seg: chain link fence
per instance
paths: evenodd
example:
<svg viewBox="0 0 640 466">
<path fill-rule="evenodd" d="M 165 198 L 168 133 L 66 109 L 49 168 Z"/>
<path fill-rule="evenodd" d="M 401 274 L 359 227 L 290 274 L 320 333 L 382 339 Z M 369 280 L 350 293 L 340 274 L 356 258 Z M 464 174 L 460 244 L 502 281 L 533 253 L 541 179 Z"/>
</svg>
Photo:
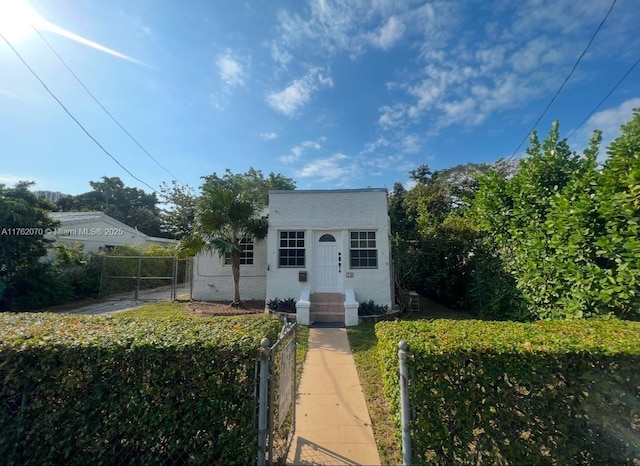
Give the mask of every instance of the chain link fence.
<svg viewBox="0 0 640 466">
<path fill-rule="evenodd" d="M 167 300 L 167 291 L 171 300 L 190 300 L 192 293 L 192 259 L 178 259 L 172 256 L 126 256 L 104 255 L 103 259 L 100 280 L 99 297 L 113 299 L 132 299 L 147 301 Z"/>
<path fill-rule="evenodd" d="M 287 454 L 292 442 L 295 429 L 296 368 L 297 334 L 297 324 L 293 322 L 284 324 L 277 341 L 271 346 L 267 338 L 262 341 L 262 355 L 256 367 L 256 389 L 258 397 L 258 466 L 277 464 L 284 464 Z"/>
</svg>

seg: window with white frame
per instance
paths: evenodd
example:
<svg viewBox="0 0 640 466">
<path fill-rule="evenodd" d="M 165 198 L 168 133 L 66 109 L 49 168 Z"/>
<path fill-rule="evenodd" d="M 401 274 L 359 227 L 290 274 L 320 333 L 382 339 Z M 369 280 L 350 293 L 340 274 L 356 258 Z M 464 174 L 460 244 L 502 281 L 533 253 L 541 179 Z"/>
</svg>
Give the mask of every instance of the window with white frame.
<svg viewBox="0 0 640 466">
<path fill-rule="evenodd" d="M 376 242 L 376 231 L 350 231 L 350 265 L 352 269 L 374 268 L 378 268 L 378 260 Z"/>
<path fill-rule="evenodd" d="M 254 261 L 254 244 L 251 238 L 242 238 L 239 243 L 241 249 L 240 262 L 239 260 L 240 265 L 253 265 Z M 228 253 L 225 256 L 225 265 L 231 265 L 231 257 Z"/>
<path fill-rule="evenodd" d="M 279 257 L 279 267 L 301 268 L 305 267 L 305 236 L 304 231 L 281 231 L 279 234 L 279 247 L 278 251 Z"/>
</svg>

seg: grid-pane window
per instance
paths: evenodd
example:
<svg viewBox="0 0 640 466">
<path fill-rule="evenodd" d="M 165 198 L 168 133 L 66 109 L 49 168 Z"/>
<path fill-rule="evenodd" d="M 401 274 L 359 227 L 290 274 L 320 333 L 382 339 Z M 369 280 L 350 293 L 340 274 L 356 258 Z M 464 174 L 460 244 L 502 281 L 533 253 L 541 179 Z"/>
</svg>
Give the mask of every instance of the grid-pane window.
<svg viewBox="0 0 640 466">
<path fill-rule="evenodd" d="M 281 231 L 279 238 L 279 267 L 299 267 L 301 268 L 305 266 L 305 242 L 304 231 Z"/>
<path fill-rule="evenodd" d="M 350 263 L 352 269 L 363 268 L 377 268 L 378 266 L 377 250 L 376 245 L 376 231 L 352 231 L 350 234 Z"/>
<path fill-rule="evenodd" d="M 254 245 L 253 241 L 249 238 L 242 238 L 240 242 L 241 252 L 239 264 L 242 265 L 253 265 L 254 261 Z M 225 265 L 231 265 L 231 259 L 230 255 L 225 255 Z"/>
</svg>

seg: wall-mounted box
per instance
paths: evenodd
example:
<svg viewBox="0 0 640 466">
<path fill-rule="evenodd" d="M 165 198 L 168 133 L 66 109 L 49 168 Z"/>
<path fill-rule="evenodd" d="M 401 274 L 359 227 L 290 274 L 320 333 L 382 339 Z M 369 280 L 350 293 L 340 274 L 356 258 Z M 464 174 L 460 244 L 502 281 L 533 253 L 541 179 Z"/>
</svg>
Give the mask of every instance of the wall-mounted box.
<svg viewBox="0 0 640 466">
<path fill-rule="evenodd" d="M 353 278 L 354 276 L 354 272 L 346 272 L 346 278 Z"/>
<path fill-rule="evenodd" d="M 299 282 L 307 282 L 307 271 L 299 271 Z"/>
</svg>

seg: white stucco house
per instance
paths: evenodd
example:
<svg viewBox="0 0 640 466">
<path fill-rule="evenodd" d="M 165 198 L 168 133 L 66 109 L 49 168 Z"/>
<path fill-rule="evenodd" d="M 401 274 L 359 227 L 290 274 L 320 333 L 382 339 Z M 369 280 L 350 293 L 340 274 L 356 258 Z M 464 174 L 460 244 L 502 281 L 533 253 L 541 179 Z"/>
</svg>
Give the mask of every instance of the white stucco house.
<svg viewBox="0 0 640 466">
<path fill-rule="evenodd" d="M 262 300 L 295 298 L 297 302 L 297 320 L 301 323 L 342 321 L 347 325 L 358 325 L 358 302 L 372 300 L 377 304 L 392 306 L 394 299 L 387 193 L 386 189 L 340 190 L 314 190 L 270 191 L 268 214 L 269 228 L 266 240 L 255 244 L 248 242 L 241 262 L 240 293 L 243 300 Z M 193 300 L 233 300 L 233 282 L 230 267 L 223 258 L 208 253 L 199 255 L 194 259 Z"/>
<path fill-rule="evenodd" d="M 137 245 L 144 248 L 153 245 L 168 246 L 176 244 L 176 240 L 149 236 L 101 212 L 49 212 L 49 217 L 59 222 L 59 226 L 53 231 L 49 233 L 46 237 L 69 246 L 73 246 L 78 243 L 83 244 L 83 253 L 97 252 L 106 248 L 116 247 L 126 245 Z"/>
</svg>

